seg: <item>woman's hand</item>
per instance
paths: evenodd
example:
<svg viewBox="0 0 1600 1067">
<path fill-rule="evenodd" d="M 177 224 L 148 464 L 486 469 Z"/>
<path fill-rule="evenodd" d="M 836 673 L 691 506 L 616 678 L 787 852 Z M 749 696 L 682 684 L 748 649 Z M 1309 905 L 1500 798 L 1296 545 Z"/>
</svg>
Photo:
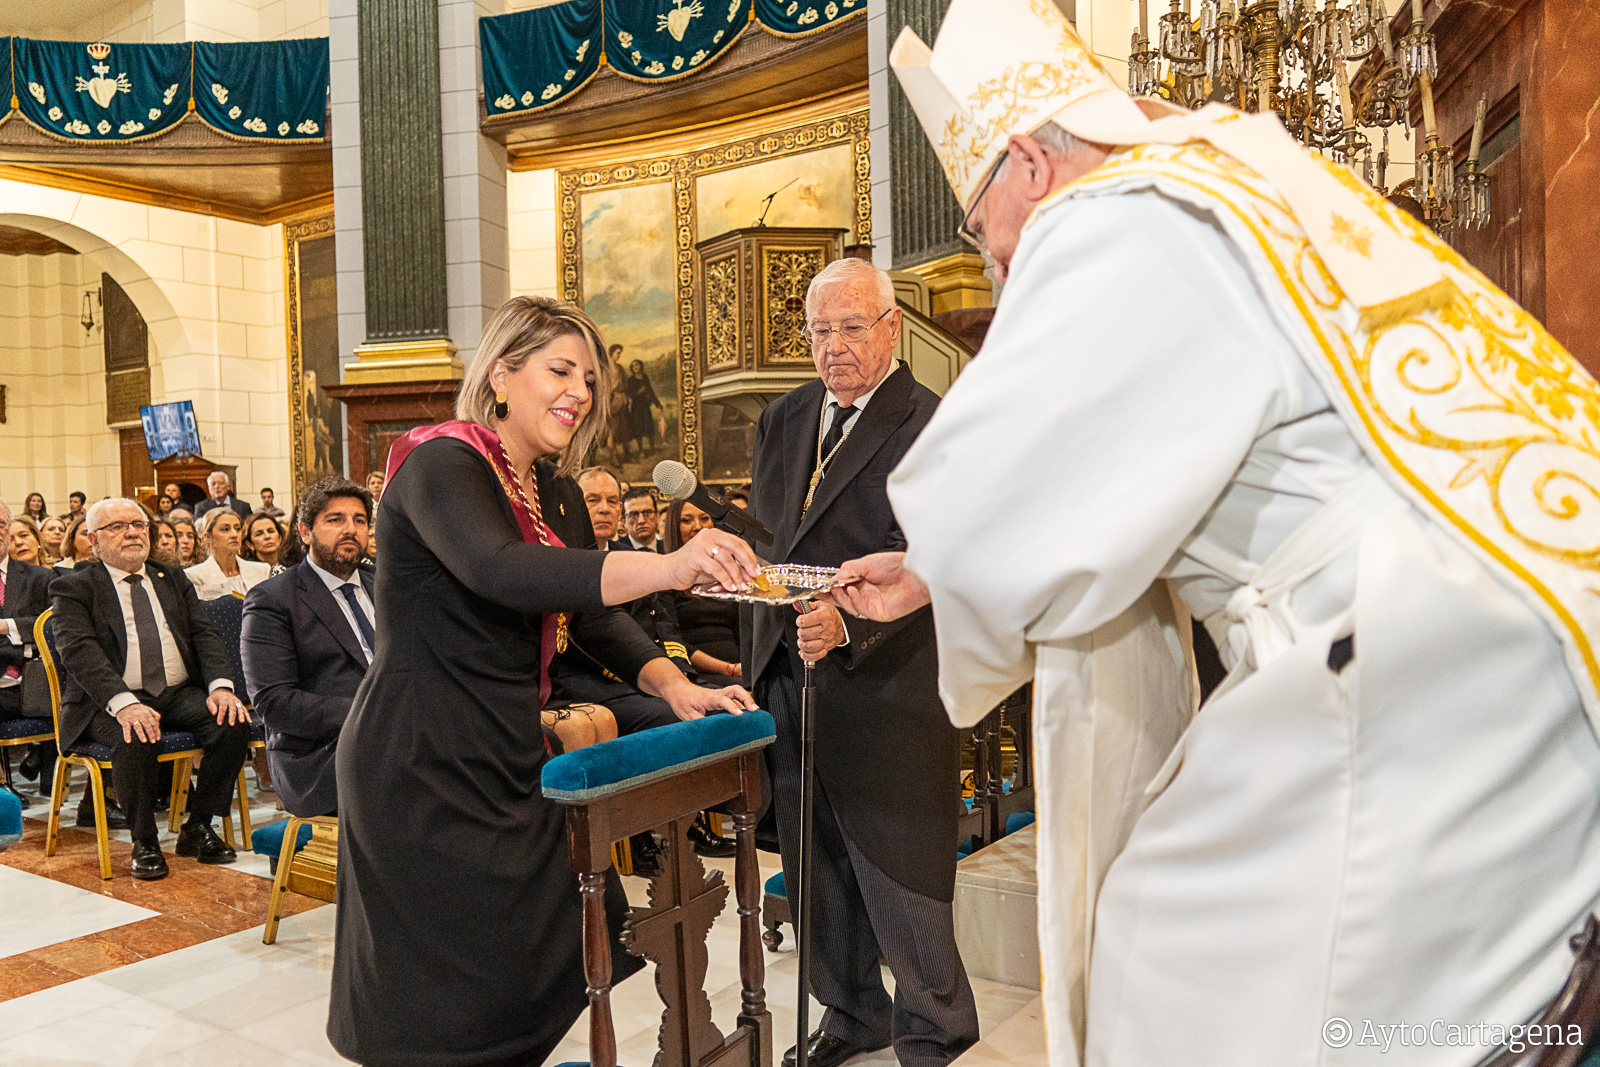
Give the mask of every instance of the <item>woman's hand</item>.
<svg viewBox="0 0 1600 1067">
<path fill-rule="evenodd" d="M 904 552 L 882 552 L 847 562 L 837 571 L 837 581 L 852 583 L 838 586 L 818 599 L 837 606 L 855 616 L 885 622 L 899 618 L 930 602 L 930 595 L 926 585 L 912 572 L 904 568 Z"/>
<path fill-rule="evenodd" d="M 742 589 L 761 572 L 754 553 L 744 540 L 714 528 L 701 531 L 680 549 L 666 556 L 672 588 L 683 590 L 700 583 L 712 583 L 730 591 Z"/>
<path fill-rule="evenodd" d="M 661 695 L 666 699 L 680 720 L 698 719 L 713 711 L 725 711 L 740 715 L 744 710 L 757 710 L 758 706 L 752 698 L 749 692 L 739 685 L 732 685 L 719 689 L 703 688 L 683 679 L 681 684 L 670 684 Z"/>
</svg>

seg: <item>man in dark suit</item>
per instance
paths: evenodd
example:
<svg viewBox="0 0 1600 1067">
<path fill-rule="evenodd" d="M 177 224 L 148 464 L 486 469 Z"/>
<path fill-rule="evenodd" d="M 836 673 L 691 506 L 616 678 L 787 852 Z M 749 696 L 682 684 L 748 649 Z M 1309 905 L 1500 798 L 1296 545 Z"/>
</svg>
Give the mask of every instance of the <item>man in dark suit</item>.
<svg viewBox="0 0 1600 1067">
<path fill-rule="evenodd" d="M 50 570 L 11 559 L 0 553 L 0 721 L 23 717 L 22 700 L 22 671 L 33 654 L 33 628 L 38 616 L 49 607 L 48 587 L 53 574 Z M 24 777 L 34 778 L 53 767 L 54 742 L 32 745 L 20 769 Z M 9 507 L 0 499 L 0 529 L 8 528 L 13 519 Z M 7 762 L 7 787 L 12 786 Z"/>
<path fill-rule="evenodd" d="M 654 496 L 649 488 L 644 486 L 635 486 L 627 491 L 622 498 L 623 525 L 626 535 L 618 539 L 612 547 L 626 550 L 663 551 L 662 539 L 659 534 L 659 514 Z"/>
<path fill-rule="evenodd" d="M 169 870 L 159 847 L 154 811 L 162 730 L 190 731 L 204 752 L 187 819 L 176 842 L 176 853 L 208 864 L 231 863 L 237 858 L 212 829 L 211 819 L 228 811 L 233 786 L 248 750 L 250 716 L 232 689 L 230 657 L 198 601 L 193 586 L 181 570 L 149 561 L 149 526 L 144 510 L 132 500 L 113 498 L 94 503 L 85 523 L 99 560 L 56 578 L 51 587 L 54 632 L 62 670 L 61 744 L 65 750 L 90 741 L 110 748 L 113 782 L 133 839 L 131 874 L 141 880 L 164 878 Z"/>
<path fill-rule="evenodd" d="M 804 659 L 816 662 L 814 869 L 807 872 L 812 913 L 821 925 L 813 941 L 813 993 L 827 1009 L 807 1048 L 812 1067 L 835 1067 L 856 1053 L 890 1045 L 906 1067 L 942 1067 L 980 1036 L 973 994 L 956 947 L 953 920 L 959 741 L 939 702 L 933 620 L 927 608 L 888 624 L 844 617 L 831 605 L 803 614 L 780 607 L 753 607 L 742 656 L 759 704 L 777 719 L 777 739 L 772 749 L 773 799 L 787 883 L 793 887 L 800 846 L 800 686 Z M 892 358 L 901 321 L 889 277 L 863 260 L 836 260 L 816 276 L 807 298 L 807 327 L 820 380 L 799 387 L 766 408 L 758 423 L 750 512 L 774 533 L 771 560 L 827 567 L 905 543 L 886 496 L 886 479 L 932 416 L 938 398 Z M 893 1001 L 884 989 L 878 966 L 880 951 L 897 980 Z"/>
<path fill-rule="evenodd" d="M 194 510 L 193 516 L 197 523 L 209 511 L 219 507 L 228 507 L 241 517 L 241 521 L 247 520 L 252 513 L 250 506 L 233 497 L 231 480 L 225 472 L 215 470 L 205 479 L 209 495 L 207 499 L 199 503 Z"/>
<path fill-rule="evenodd" d="M 334 759 L 339 734 L 374 653 L 373 570 L 359 565 L 367 554 L 373 498 L 365 489 L 342 477 L 329 477 L 306 489 L 296 508 L 297 533 L 307 552 L 302 562 L 252 589 L 244 602 L 242 632 L 242 658 L 247 684 L 267 733 L 267 751 L 273 785 L 286 811 L 301 817 L 335 814 L 337 801 Z"/>
</svg>

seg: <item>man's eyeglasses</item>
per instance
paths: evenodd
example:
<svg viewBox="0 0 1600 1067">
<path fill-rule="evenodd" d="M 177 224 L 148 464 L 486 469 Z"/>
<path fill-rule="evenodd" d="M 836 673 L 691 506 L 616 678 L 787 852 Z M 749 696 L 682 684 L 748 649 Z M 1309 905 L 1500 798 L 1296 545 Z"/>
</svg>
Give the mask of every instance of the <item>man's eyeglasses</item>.
<svg viewBox="0 0 1600 1067">
<path fill-rule="evenodd" d="M 971 207 L 964 215 L 957 231 L 960 237 L 982 253 L 987 253 L 986 240 L 971 228 L 971 218 L 989 188 L 996 178 L 1007 156 L 1003 153 L 989 171 L 973 199 Z"/>
<path fill-rule="evenodd" d="M 856 343 L 864 340 L 868 333 L 895 308 L 890 307 L 870 324 L 858 321 L 835 325 L 830 323 L 822 322 L 807 325 L 803 333 L 808 342 L 815 348 L 825 347 L 836 334 L 848 343 Z"/>
<path fill-rule="evenodd" d="M 98 528 L 94 532 L 116 535 L 120 535 L 127 531 L 132 530 L 142 532 L 148 530 L 151 524 L 147 521 L 141 520 L 134 521 L 121 521 L 109 523 Z"/>
</svg>

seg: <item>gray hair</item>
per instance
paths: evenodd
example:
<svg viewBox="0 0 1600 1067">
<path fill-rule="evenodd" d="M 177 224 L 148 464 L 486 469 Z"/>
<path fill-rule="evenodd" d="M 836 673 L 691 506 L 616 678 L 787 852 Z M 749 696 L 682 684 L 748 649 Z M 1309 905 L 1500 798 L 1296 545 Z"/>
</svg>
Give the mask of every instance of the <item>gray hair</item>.
<svg viewBox="0 0 1600 1067">
<path fill-rule="evenodd" d="M 838 282 L 871 281 L 875 285 L 880 304 L 879 311 L 885 312 L 897 306 L 893 282 L 889 275 L 866 260 L 850 257 L 833 260 L 814 276 L 808 288 L 806 299 L 806 311 L 809 318 L 816 294 L 824 287 Z"/>
<path fill-rule="evenodd" d="M 126 498 L 112 498 L 108 497 L 91 504 L 87 509 L 85 515 L 85 524 L 90 532 L 98 531 L 100 524 L 97 518 L 102 515 L 109 509 L 117 505 L 127 505 L 139 511 L 142 516 L 146 514 L 144 508 L 136 501 Z"/>
<path fill-rule="evenodd" d="M 584 469 L 576 475 L 575 480 L 581 488 L 586 480 L 597 475 L 601 475 L 611 478 L 617 486 L 619 495 L 622 491 L 622 483 L 620 477 L 608 467 L 604 465 L 596 465 Z"/>
<path fill-rule="evenodd" d="M 1065 130 L 1053 121 L 1049 121 L 1027 134 L 1041 146 L 1051 148 L 1061 155 L 1070 156 L 1079 150 L 1086 142 Z M 1008 150 L 1002 157 L 996 176 L 996 180 L 1003 180 L 1010 170 L 1010 155 Z"/>
<path fill-rule="evenodd" d="M 219 470 L 214 470 L 207 475 L 206 481 L 209 483 L 214 479 L 219 477 L 228 482 L 231 487 L 232 479 L 225 471 Z"/>
<path fill-rule="evenodd" d="M 8 506 L 3 499 L 0 499 L 0 524 L 8 528 L 13 516 Z"/>
</svg>

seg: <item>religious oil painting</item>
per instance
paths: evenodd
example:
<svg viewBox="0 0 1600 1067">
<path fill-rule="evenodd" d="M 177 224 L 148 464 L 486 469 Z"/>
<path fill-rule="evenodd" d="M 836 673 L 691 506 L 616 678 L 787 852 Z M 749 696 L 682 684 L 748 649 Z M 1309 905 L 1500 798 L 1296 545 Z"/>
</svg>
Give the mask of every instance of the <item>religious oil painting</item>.
<svg viewBox="0 0 1600 1067">
<path fill-rule="evenodd" d="M 698 344 L 692 284 L 695 246 L 700 240 L 756 224 L 768 194 L 776 192 L 764 223 L 770 227 L 845 228 L 847 245 L 871 240 L 869 114 L 863 106 L 802 122 L 779 118 L 740 137 L 689 149 L 678 154 L 616 159 L 560 171 L 558 178 L 561 292 L 565 299 L 579 301 L 599 325 L 607 346 L 615 346 L 611 428 L 589 461 L 616 466 L 625 482 L 649 484 L 654 464 L 664 458 L 679 459 L 707 481 L 734 483 L 748 481 L 757 407 L 704 400 L 699 396 Z"/>
<path fill-rule="evenodd" d="M 331 216 L 285 225 L 289 335 L 289 380 L 294 493 L 325 477 L 345 472 L 345 438 L 341 404 L 322 389 L 324 385 L 340 383 L 340 377 L 333 226 Z"/>
<path fill-rule="evenodd" d="M 628 483 L 649 483 L 653 466 L 662 459 L 677 458 L 680 451 L 677 341 L 675 323 L 672 185 L 662 182 L 605 189 L 582 196 L 583 305 L 598 325 L 612 364 L 609 426 L 595 459 L 610 464 Z"/>
<path fill-rule="evenodd" d="M 824 149 L 776 158 L 741 167 L 703 175 L 697 179 L 698 241 L 704 241 L 732 230 L 753 226 L 762 214 L 764 198 L 774 193 L 764 224 L 771 227 L 853 228 L 856 208 L 851 144 L 840 144 Z"/>
</svg>

